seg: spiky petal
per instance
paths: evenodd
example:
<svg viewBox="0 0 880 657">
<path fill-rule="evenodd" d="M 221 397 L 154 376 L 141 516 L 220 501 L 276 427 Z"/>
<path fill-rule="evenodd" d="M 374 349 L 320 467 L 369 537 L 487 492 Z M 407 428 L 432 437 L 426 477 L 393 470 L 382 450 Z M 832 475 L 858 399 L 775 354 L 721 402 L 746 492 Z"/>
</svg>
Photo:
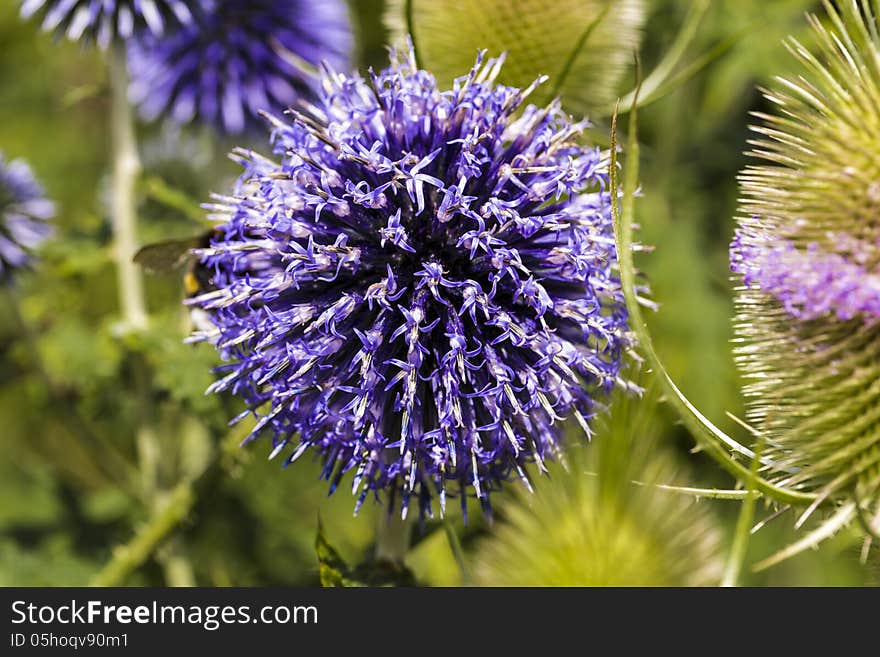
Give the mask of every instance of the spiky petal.
<svg viewBox="0 0 880 657">
<path fill-rule="evenodd" d="M 584 123 L 572 123 L 555 102 L 547 107 L 523 106 L 530 91 L 495 84 L 501 61 L 481 61 L 448 91 L 440 91 L 430 73 L 417 69 L 411 50 L 370 79 L 327 73 L 320 102 L 289 120 L 273 119 L 276 160 L 246 150 L 237 153 L 245 172 L 231 196 L 221 197 L 213 207 L 220 222 L 218 239 L 202 255 L 217 288 L 193 301 L 211 314 L 217 330 L 194 337 L 214 340 L 227 361 L 216 387 L 242 396 L 259 417 L 254 435 L 265 429 L 290 463 L 307 451 L 320 454 L 333 490 L 348 472 L 359 504 L 372 492 L 385 491 L 406 510 L 413 495 L 426 514 L 435 495 L 443 511 L 448 495 L 472 493 L 487 504 L 489 493 L 512 474 L 526 480 L 524 465 L 533 460 L 542 463 L 559 450 L 561 420 L 574 415 L 588 431 L 596 396 L 615 386 L 628 335 L 612 230 L 607 153 L 578 145 Z"/>
<path fill-rule="evenodd" d="M 32 263 L 33 253 L 53 231 L 47 222 L 54 217 L 54 204 L 46 199 L 42 188 L 35 178 L 29 166 L 21 160 L 6 161 L 0 151 L 0 283 L 8 283 L 16 270 L 27 267 Z"/>
<path fill-rule="evenodd" d="M 753 154 L 765 163 L 748 166 L 741 176 L 743 195 L 737 236 L 732 246 L 733 269 L 745 276 L 745 285 L 737 289 L 737 359 L 747 381 L 748 417 L 767 442 L 766 456 L 773 479 L 789 487 L 818 493 L 820 501 L 839 501 L 854 494 L 869 509 L 880 501 L 880 298 L 880 181 L 880 104 L 880 46 L 876 2 L 844 0 L 837 9 L 827 2 L 828 24 L 814 16 L 810 18 L 819 46 L 813 51 L 792 40 L 789 47 L 806 69 L 800 77 L 781 81 L 765 95 L 780 109 L 775 115 L 761 114 Z"/>
<path fill-rule="evenodd" d="M 238 134 L 247 128 L 262 129 L 259 111 L 282 112 L 301 96 L 313 99 L 319 78 L 309 70 L 324 61 L 337 70 L 347 69 L 352 46 L 352 33 L 344 0 L 199 0 L 194 21 L 172 35 L 159 37 L 147 34 L 130 43 L 128 60 L 132 80 L 131 95 L 144 117 L 149 121 L 167 115 L 179 123 L 195 121 L 216 127 L 225 133 Z"/>
<path fill-rule="evenodd" d="M 190 21 L 192 17 L 190 6 L 195 3 L 184 0 L 22 0 L 20 13 L 23 18 L 37 17 L 43 30 L 63 35 L 73 40 L 95 41 L 104 50 L 115 40 L 127 40 L 142 30 L 158 35 Z"/>
</svg>

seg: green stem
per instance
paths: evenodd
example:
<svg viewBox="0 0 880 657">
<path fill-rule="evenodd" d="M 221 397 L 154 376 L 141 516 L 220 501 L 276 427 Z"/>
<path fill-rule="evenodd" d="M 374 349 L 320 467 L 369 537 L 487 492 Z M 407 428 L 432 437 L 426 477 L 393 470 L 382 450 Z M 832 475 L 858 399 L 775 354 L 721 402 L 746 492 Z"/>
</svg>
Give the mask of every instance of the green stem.
<svg viewBox="0 0 880 657">
<path fill-rule="evenodd" d="M 662 60 L 648 77 L 637 84 L 637 88 L 622 98 L 619 102 L 619 112 L 624 113 L 637 108 L 640 104 L 653 99 L 673 72 L 698 32 L 699 25 L 709 7 L 709 0 L 694 0 L 683 23 L 673 43 L 667 50 Z"/>
<path fill-rule="evenodd" d="M 376 539 L 375 556 L 377 561 L 386 561 L 398 565 L 402 565 L 409 550 L 412 524 L 409 520 L 403 519 L 396 513 L 391 513 L 390 515 L 380 514 Z"/>
<path fill-rule="evenodd" d="M 448 519 L 444 519 L 442 522 L 449 546 L 452 552 L 459 569 L 462 580 L 462 585 L 469 585 L 471 581 L 470 572 L 461 542 L 457 533 Z"/>
<path fill-rule="evenodd" d="M 641 303 L 636 291 L 636 271 L 633 256 L 633 237 L 634 207 L 639 167 L 639 147 L 637 131 L 637 111 L 640 86 L 637 86 L 629 119 L 629 129 L 621 203 L 616 202 L 621 191 L 619 180 L 617 146 L 617 123 L 619 112 L 615 111 L 612 119 L 610 181 L 613 221 L 619 261 L 621 284 L 630 318 L 630 324 L 649 367 L 657 376 L 667 402 L 672 405 L 697 443 L 736 478 L 747 481 L 761 492 L 780 502 L 792 504 L 809 504 L 816 499 L 816 495 L 787 489 L 764 479 L 735 458 L 734 453 L 753 458 L 753 453 L 728 436 L 703 415 L 684 395 L 668 373 L 655 349 L 651 335 L 641 311 Z"/>
<path fill-rule="evenodd" d="M 205 213 L 198 201 L 191 198 L 185 193 L 170 186 L 160 177 L 153 176 L 146 179 L 143 183 L 143 188 L 146 195 L 153 200 L 180 214 L 200 226 L 215 225 L 206 219 Z"/>
<path fill-rule="evenodd" d="M 117 46 L 111 54 L 109 63 L 112 94 L 111 121 L 113 149 L 112 221 L 115 244 L 119 306 L 127 330 L 143 330 L 147 324 L 147 317 L 141 273 L 133 259 L 137 249 L 135 186 L 140 170 L 131 107 L 127 97 L 128 81 L 125 52 L 123 46 Z"/>
<path fill-rule="evenodd" d="M 721 584 L 722 587 L 737 587 L 744 564 L 752 530 L 758 493 L 754 484 L 759 468 L 761 448 L 763 443 L 759 441 L 756 445 L 750 468 L 752 476 L 747 489 L 747 495 L 741 506 L 733 541 Z"/>
<path fill-rule="evenodd" d="M 183 543 L 178 537 L 170 537 L 163 549 L 158 554 L 158 559 L 162 566 L 165 580 L 170 587 L 196 587 L 196 582 L 191 563 L 186 555 Z"/>
<path fill-rule="evenodd" d="M 162 506 L 146 525 L 138 531 L 132 541 L 115 549 L 111 561 L 92 579 L 91 586 L 101 587 L 116 586 L 123 584 L 129 576 L 143 564 L 190 513 L 196 498 L 192 483 L 184 481 L 172 491 Z"/>
<path fill-rule="evenodd" d="M 220 479 L 221 473 L 236 465 L 229 457 L 240 442 L 240 435 L 233 430 L 214 453 L 201 472 L 195 472 L 159 499 L 147 524 L 142 527 L 128 543 L 115 549 L 111 559 L 92 581 L 91 586 L 122 586 L 128 577 L 145 563 L 164 543 L 193 510 L 199 499 L 204 499 L 207 493 Z M 181 582 L 184 575 L 181 569 L 182 564 L 179 560 L 171 564 L 172 572 L 168 572 L 169 565 L 165 563 L 167 580 L 173 585 L 175 581 Z M 169 555 L 173 560 L 181 556 L 172 543 Z"/>
<path fill-rule="evenodd" d="M 128 81 L 125 51 L 122 46 L 116 46 L 109 62 L 112 92 L 113 182 L 112 210 L 119 303 L 125 329 L 129 331 L 144 331 L 148 322 L 142 274 L 134 259 L 137 249 L 136 185 L 141 170 L 138 154 L 131 106 L 128 100 Z M 188 510 L 188 505 L 176 504 L 166 505 L 165 498 L 170 494 L 173 500 L 185 493 L 187 484 L 183 483 L 169 493 L 162 486 L 163 461 L 169 458 L 161 444 L 153 422 L 153 406 L 150 369 L 142 354 L 136 353 L 132 355 L 135 374 L 135 393 L 138 399 L 138 426 L 136 441 L 140 467 L 142 496 L 148 509 L 159 520 L 143 541 L 135 539 L 134 546 L 149 550 L 142 554 L 130 549 L 123 554 L 133 554 L 142 561 L 157 545 L 149 542 L 164 539 L 163 531 L 170 531 Z M 193 583 L 192 571 L 179 542 L 174 542 L 160 557 L 168 583 L 172 585 L 187 585 Z M 122 560 L 123 566 L 131 561 L 130 557 Z"/>
</svg>

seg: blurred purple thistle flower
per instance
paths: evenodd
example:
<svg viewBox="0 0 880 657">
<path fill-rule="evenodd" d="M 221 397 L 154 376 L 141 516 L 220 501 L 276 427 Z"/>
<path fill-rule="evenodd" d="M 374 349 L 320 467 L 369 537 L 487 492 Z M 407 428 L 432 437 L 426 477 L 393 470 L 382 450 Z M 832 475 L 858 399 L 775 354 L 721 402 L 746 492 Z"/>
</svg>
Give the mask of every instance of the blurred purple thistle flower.
<svg viewBox="0 0 880 657">
<path fill-rule="evenodd" d="M 76 40 L 96 41 L 102 49 L 107 49 L 114 40 L 127 40 L 142 30 L 159 36 L 172 27 L 189 22 L 192 18 L 190 7 L 193 3 L 186 0 L 22 0 L 20 13 L 23 18 L 29 18 L 36 15 L 40 16 L 42 29 Z"/>
<path fill-rule="evenodd" d="M 55 212 L 53 203 L 45 199 L 43 189 L 34 177 L 29 166 L 21 160 L 6 161 L 0 152 L 0 282 L 7 284 L 15 271 L 29 266 L 32 261 L 32 253 L 51 233 L 53 228 L 46 222 L 54 217 Z"/>
<path fill-rule="evenodd" d="M 742 275 L 745 286 L 757 288 L 775 297 L 793 318 L 806 321 L 832 315 L 843 322 L 860 316 L 867 322 L 874 322 L 880 319 L 880 274 L 868 270 L 864 264 L 879 251 L 876 247 L 847 236 L 840 236 L 835 240 L 842 251 L 838 253 L 827 252 L 814 242 L 801 250 L 790 240 L 775 240 L 765 236 L 750 235 L 739 229 L 730 247 L 731 270 Z"/>
<path fill-rule="evenodd" d="M 411 50 L 382 72 L 365 78 L 325 72 L 320 100 L 286 120 L 270 117 L 277 162 L 251 151 L 237 150 L 235 158 L 246 168 L 232 196 L 218 197 L 212 209 L 220 223 L 212 246 L 199 252 L 217 287 L 191 301 L 208 312 L 217 330 L 196 333 L 192 339 L 212 340 L 228 362 L 213 389 L 242 396 L 258 419 L 251 438 L 265 429 L 273 435 L 273 456 L 286 451 L 289 464 L 308 451 L 320 454 L 332 492 L 349 471 L 358 509 L 368 495 L 387 490 L 389 510 L 398 498 L 405 516 L 412 495 L 418 498 L 421 515 L 430 515 L 435 494 L 444 513 L 448 495 L 459 494 L 463 510 L 469 490 L 488 508 L 489 493 L 514 474 L 530 486 L 523 467 L 534 460 L 540 468 L 560 450 L 563 418 L 574 416 L 588 434 L 598 397 L 615 387 L 628 339 L 627 316 L 616 268 L 606 153 L 577 143 L 586 122 L 572 123 L 555 102 L 544 108 L 522 105 L 540 80 L 525 90 L 495 84 L 502 60 L 482 60 L 449 91 L 441 92 L 430 74 L 416 68 Z"/>
<path fill-rule="evenodd" d="M 129 68 L 132 79 L 131 96 L 147 121 L 166 115 L 179 123 L 197 121 L 214 126 L 226 133 L 237 134 L 248 128 L 262 129 L 263 123 L 259 118 L 259 111 L 281 112 L 302 96 L 314 99 L 319 79 L 308 67 L 316 68 L 323 60 L 336 69 L 347 69 L 353 38 L 344 0 L 200 0 L 193 22 L 170 36 L 145 35 L 131 42 L 129 50 Z"/>
</svg>

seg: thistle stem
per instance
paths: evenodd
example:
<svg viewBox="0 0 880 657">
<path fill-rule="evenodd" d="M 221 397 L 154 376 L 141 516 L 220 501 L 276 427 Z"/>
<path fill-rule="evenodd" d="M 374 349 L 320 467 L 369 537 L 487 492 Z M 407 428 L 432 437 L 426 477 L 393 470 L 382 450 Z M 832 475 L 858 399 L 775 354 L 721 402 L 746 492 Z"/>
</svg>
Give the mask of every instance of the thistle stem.
<svg viewBox="0 0 880 657">
<path fill-rule="evenodd" d="M 237 448 L 241 438 L 234 430 L 225 439 L 199 473 L 194 472 L 163 495 L 159 496 L 148 521 L 135 534 L 129 542 L 114 549 L 111 559 L 90 582 L 90 586 L 120 586 L 164 545 L 169 543 L 171 536 L 187 518 L 200 500 L 205 499 L 219 480 L 222 472 L 232 466 L 228 462 L 230 455 L 239 455 Z M 188 585 L 194 582 L 191 567 L 182 552 L 182 546 L 175 545 L 173 539 L 169 545 L 166 561 L 163 565 L 169 585 Z"/>
<path fill-rule="evenodd" d="M 124 46 L 117 46 L 111 54 L 109 63 L 112 94 L 111 119 L 113 150 L 112 221 L 115 244 L 119 305 L 127 330 L 143 330 L 147 324 L 147 317 L 141 273 L 133 260 L 137 247 L 135 195 L 135 186 L 140 167 L 134 131 L 132 111 L 127 97 L 128 79 Z"/>
<path fill-rule="evenodd" d="M 467 586 L 471 581 L 470 572 L 461 542 L 455 529 L 448 519 L 443 519 L 443 528 L 451 551 L 458 567 L 462 580 L 461 584 Z"/>
<path fill-rule="evenodd" d="M 91 586 L 103 587 L 122 585 L 129 575 L 140 567 L 178 526 L 188 515 L 195 501 L 195 494 L 191 482 L 183 482 L 172 491 L 162 507 L 153 517 L 135 536 L 128 545 L 117 547 L 110 562 L 92 579 Z"/>
<path fill-rule="evenodd" d="M 402 518 L 396 513 L 385 515 L 380 515 L 376 539 L 375 557 L 377 561 L 385 561 L 402 566 L 410 546 L 411 528 L 411 522 Z"/>
<path fill-rule="evenodd" d="M 116 44 L 109 61 L 112 95 L 111 123 L 113 150 L 112 223 L 114 236 L 119 306 L 125 331 L 143 331 L 148 323 L 142 275 L 134 260 L 138 245 L 135 189 L 141 169 L 137 148 L 132 111 L 128 98 L 128 78 L 124 45 Z M 160 480 L 164 453 L 152 421 L 153 409 L 150 369 L 142 354 L 133 354 L 133 367 L 135 371 L 135 392 L 139 401 L 138 422 L 136 440 L 140 466 L 142 496 L 147 507 L 157 520 L 144 534 L 137 537 L 132 548 L 126 548 L 116 570 L 111 565 L 108 576 L 124 577 L 129 567 L 137 567 L 173 529 L 190 507 L 192 494 L 180 485 L 171 494 L 173 499 L 183 500 L 168 506 Z M 167 582 L 172 585 L 189 585 L 193 583 L 192 571 L 179 543 L 172 541 L 160 559 L 164 567 Z"/>
</svg>

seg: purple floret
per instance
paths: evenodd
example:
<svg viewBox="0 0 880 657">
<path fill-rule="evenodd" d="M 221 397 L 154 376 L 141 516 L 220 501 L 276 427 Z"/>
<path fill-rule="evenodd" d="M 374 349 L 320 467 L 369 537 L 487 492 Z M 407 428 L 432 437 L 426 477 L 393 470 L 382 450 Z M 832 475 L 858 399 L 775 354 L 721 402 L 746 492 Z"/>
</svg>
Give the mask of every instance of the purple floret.
<svg viewBox="0 0 880 657">
<path fill-rule="evenodd" d="M 51 226 L 47 223 L 54 215 L 54 204 L 45 199 L 44 191 L 33 175 L 28 165 L 20 160 L 6 161 L 0 152 L 0 283 L 9 283 L 15 271 L 31 266 L 33 258 L 33 251 L 39 247 L 52 232 Z"/>
<path fill-rule="evenodd" d="M 141 32 L 147 32 L 160 35 L 192 20 L 191 5 L 196 3 L 192 0 L 22 0 L 20 13 L 23 18 L 38 16 L 43 30 L 54 32 L 74 40 L 96 41 L 102 49 L 106 49 L 115 39 L 126 40 Z"/>
<path fill-rule="evenodd" d="M 805 249 L 799 248 L 790 240 L 748 239 L 743 231 L 738 231 L 730 247 L 731 270 L 742 275 L 746 286 L 760 289 L 776 298 L 793 318 L 805 321 L 831 316 L 843 321 L 861 317 L 870 323 L 880 319 L 880 274 L 866 265 L 878 248 L 847 236 L 839 236 L 836 240 L 841 252 L 830 252 L 811 242 Z"/>
<path fill-rule="evenodd" d="M 563 438 L 563 418 L 575 417 L 587 433 L 599 399 L 620 382 L 619 372 L 629 339 L 612 228 L 608 154 L 579 144 L 586 122 L 573 123 L 556 102 L 547 107 L 522 106 L 530 92 L 494 83 L 502 61 L 482 60 L 449 91 L 439 91 L 431 74 L 417 69 L 411 51 L 387 69 L 366 78 L 326 73 L 319 102 L 285 119 L 271 117 L 275 158 L 240 149 L 235 157 L 246 169 L 232 195 L 218 198 L 211 208 L 220 223 L 212 246 L 200 252 L 218 288 L 192 300 L 209 314 L 217 330 L 197 333 L 193 338 L 213 341 L 227 362 L 212 390 L 240 395 L 258 420 L 251 437 L 266 432 L 289 464 L 307 452 L 320 455 L 332 492 L 349 471 L 358 508 L 369 494 L 387 491 L 389 508 L 399 503 L 403 514 L 415 495 L 422 514 L 430 515 L 432 498 L 444 513 L 448 496 L 474 494 L 488 508 L 488 494 L 513 474 L 529 485 L 523 466 L 557 456 Z"/>
<path fill-rule="evenodd" d="M 147 35 L 130 42 L 129 67 L 132 80 L 131 95 L 145 119 L 152 120 L 167 115 L 179 123 L 195 121 L 213 126 L 226 133 L 238 134 L 248 129 L 262 131 L 264 124 L 257 114 L 262 111 L 281 113 L 301 97 L 314 98 L 319 79 L 309 68 L 324 62 L 337 69 L 347 69 L 352 46 L 352 36 L 345 0 L 199 0 L 194 22 L 166 38 Z"/>
</svg>

